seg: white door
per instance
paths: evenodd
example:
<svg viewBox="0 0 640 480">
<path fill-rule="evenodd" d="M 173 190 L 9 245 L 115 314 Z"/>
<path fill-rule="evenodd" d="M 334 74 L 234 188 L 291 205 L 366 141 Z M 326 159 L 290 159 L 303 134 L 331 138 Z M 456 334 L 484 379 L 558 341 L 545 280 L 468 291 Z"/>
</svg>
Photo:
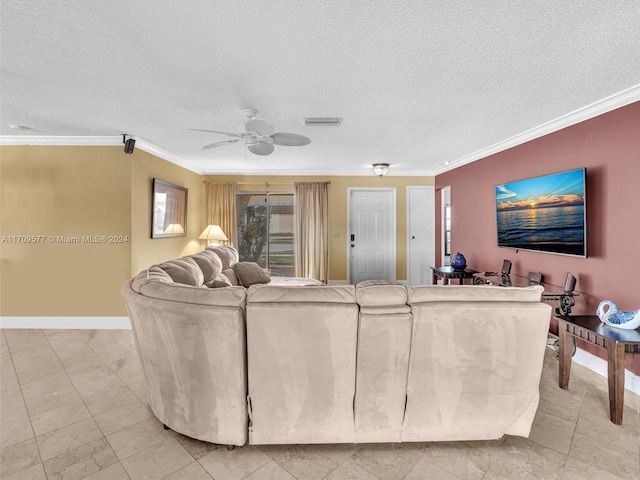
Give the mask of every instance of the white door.
<svg viewBox="0 0 640 480">
<path fill-rule="evenodd" d="M 408 186 L 407 191 L 407 284 L 412 285 L 427 285 L 432 283 L 431 267 L 435 265 L 435 188 L 431 186 Z"/>
<path fill-rule="evenodd" d="M 395 280 L 396 272 L 396 248 L 395 189 L 391 188 L 350 188 L 349 193 L 349 221 L 348 246 L 350 262 L 349 267 L 349 277 L 350 283 L 355 284 L 361 281 L 373 279 L 382 280 Z"/>
</svg>

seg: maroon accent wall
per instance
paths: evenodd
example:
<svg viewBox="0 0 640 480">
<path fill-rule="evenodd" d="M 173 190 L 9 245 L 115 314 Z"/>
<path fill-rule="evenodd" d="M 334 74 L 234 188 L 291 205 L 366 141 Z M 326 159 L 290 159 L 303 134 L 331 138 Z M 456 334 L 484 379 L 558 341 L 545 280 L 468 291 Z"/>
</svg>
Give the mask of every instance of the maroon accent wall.
<svg viewBox="0 0 640 480">
<path fill-rule="evenodd" d="M 594 314 L 599 301 L 610 298 L 622 310 L 640 310 L 640 101 L 632 104 L 442 174 L 436 177 L 436 190 L 451 186 L 452 228 L 452 251 L 463 253 L 471 269 L 496 271 L 500 269 L 503 259 L 510 259 L 513 264 L 512 273 L 526 275 L 530 271 L 542 272 L 545 282 L 562 286 L 568 271 L 578 278 L 576 290 L 580 291 L 573 314 Z M 583 258 L 502 248 L 497 247 L 495 187 L 499 184 L 581 167 L 587 168 L 587 258 Z M 436 193 L 436 258 L 441 258 L 440 196 Z M 634 355 L 626 367 L 640 375 L 640 355 Z M 605 359 L 602 349 L 580 346 Z"/>
</svg>

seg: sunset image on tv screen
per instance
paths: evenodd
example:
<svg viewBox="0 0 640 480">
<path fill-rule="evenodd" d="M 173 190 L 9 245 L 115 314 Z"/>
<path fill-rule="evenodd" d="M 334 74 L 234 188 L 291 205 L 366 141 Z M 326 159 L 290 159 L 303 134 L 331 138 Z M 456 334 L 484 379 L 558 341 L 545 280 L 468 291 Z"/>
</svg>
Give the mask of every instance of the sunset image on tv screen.
<svg viewBox="0 0 640 480">
<path fill-rule="evenodd" d="M 581 256 L 586 256 L 585 199 L 585 168 L 497 185 L 496 190 L 497 222 L 498 246 Z"/>
</svg>

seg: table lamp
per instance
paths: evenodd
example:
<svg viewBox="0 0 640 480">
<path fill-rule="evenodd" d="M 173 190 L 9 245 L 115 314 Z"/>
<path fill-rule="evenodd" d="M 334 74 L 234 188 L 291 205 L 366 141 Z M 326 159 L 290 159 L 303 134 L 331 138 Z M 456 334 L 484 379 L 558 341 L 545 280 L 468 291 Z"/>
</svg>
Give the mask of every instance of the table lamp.
<svg viewBox="0 0 640 480">
<path fill-rule="evenodd" d="M 209 245 L 220 245 L 219 241 L 228 241 L 227 237 L 224 233 L 219 225 L 208 225 L 198 238 L 209 241 Z"/>
</svg>

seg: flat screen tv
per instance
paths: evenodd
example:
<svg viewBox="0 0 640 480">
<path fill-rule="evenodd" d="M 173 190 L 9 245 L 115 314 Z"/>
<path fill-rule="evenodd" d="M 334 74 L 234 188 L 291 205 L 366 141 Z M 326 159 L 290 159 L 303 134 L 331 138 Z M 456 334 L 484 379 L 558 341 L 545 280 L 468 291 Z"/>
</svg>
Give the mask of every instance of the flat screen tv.
<svg viewBox="0 0 640 480">
<path fill-rule="evenodd" d="M 586 257 L 586 222 L 585 199 L 586 169 L 582 168 L 573 170 L 496 185 L 497 227 L 498 246 L 519 249 Z"/>
</svg>

